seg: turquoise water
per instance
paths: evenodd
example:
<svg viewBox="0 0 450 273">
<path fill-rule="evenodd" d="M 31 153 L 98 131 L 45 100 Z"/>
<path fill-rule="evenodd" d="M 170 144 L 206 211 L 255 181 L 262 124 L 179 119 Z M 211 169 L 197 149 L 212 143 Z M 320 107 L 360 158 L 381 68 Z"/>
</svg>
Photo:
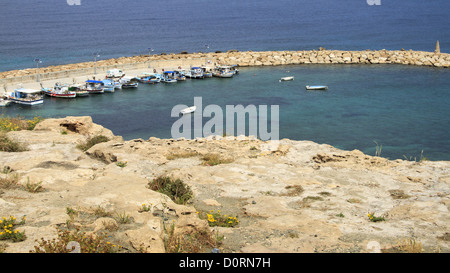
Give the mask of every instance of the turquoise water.
<svg viewBox="0 0 450 273">
<path fill-rule="evenodd" d="M 66 99 L 46 98 L 42 106 L 29 107 L 14 105 L 0 110 L 2 114 L 12 116 L 20 115 L 29 118 L 37 115 L 45 117 L 64 117 L 70 115 L 91 115 L 94 121 L 110 129 L 117 135 L 122 135 L 125 139 L 157 137 L 170 139 L 172 125 L 178 118 L 171 118 L 171 109 L 178 104 L 194 105 L 194 97 L 202 97 L 203 108 L 211 104 L 219 105 L 225 110 L 225 105 L 279 105 L 280 122 L 279 126 L 280 138 L 288 138 L 296 140 L 310 140 L 348 150 L 357 149 L 374 156 L 376 147 L 375 141 L 382 146 L 381 156 L 393 159 L 415 157 L 419 158 L 422 150 L 424 156 L 432 160 L 450 160 L 450 108 L 447 104 L 450 100 L 450 70 L 437 68 L 394 65 L 296 65 L 289 66 L 241 68 L 241 73 L 231 79 L 220 79 L 190 80 L 173 84 L 140 85 L 138 89 L 119 90 L 112 94 L 92 95 L 86 98 Z M 305 91 L 305 85 L 320 85 L 329 85 L 329 91 Z M 295 81 L 279 82 L 280 77 L 295 76 Z M 210 118 L 204 118 L 204 124 Z"/>
</svg>

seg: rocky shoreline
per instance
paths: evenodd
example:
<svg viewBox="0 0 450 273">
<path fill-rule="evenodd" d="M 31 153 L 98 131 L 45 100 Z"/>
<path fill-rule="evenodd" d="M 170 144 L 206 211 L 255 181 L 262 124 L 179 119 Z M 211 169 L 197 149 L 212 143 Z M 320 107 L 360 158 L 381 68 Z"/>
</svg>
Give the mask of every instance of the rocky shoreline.
<svg viewBox="0 0 450 273">
<path fill-rule="evenodd" d="M 110 238 L 124 246 L 124 252 L 142 252 L 155 253 L 166 252 L 167 226 L 173 226 L 175 235 L 191 234 L 199 231 L 218 232 L 223 239 L 219 249 L 223 253 L 247 253 L 380 252 L 450 252 L 450 186 L 450 161 L 423 161 L 389 160 L 364 154 L 358 150 L 346 151 L 308 141 L 281 140 L 277 150 L 268 151 L 262 148 L 266 143 L 258 139 L 246 137 L 231 138 L 213 137 L 184 140 L 150 138 L 125 141 L 104 127 L 93 123 L 91 117 L 68 117 L 60 119 L 47 119 L 37 124 L 33 131 L 13 131 L 7 133 L 8 138 L 27 145 L 28 152 L 0 152 L 0 168 L 9 171 L 0 174 L 2 179 L 16 175 L 20 185 L 39 181 L 44 190 L 34 193 L 18 188 L 0 188 L 0 217 L 26 217 L 26 222 L 17 229 L 25 233 L 26 239 L 20 242 L 0 241 L 0 252 L 30 252 L 41 237 L 50 240 L 57 237 L 57 227 L 70 224 L 92 233 L 109 232 Z M 187 205 L 176 204 L 165 195 L 151 190 L 146 185 L 161 174 L 178 178 L 191 187 L 194 197 Z M 207 219 L 201 219 L 196 212 L 212 210 L 237 216 L 240 221 L 236 227 L 209 227 Z M 74 220 L 68 208 L 84 213 L 101 208 L 107 212 L 119 212 L 133 220 L 124 225 L 112 217 L 106 216 Z M 95 135 L 105 135 L 110 141 L 97 144 L 84 152 L 76 146 Z M 215 153 L 232 160 L 213 166 L 202 164 L 201 155 Z M 151 213 L 140 209 L 143 203 L 152 204 Z M 384 221 L 372 221 L 371 215 L 382 217 Z M 187 153 L 182 156 L 170 156 Z"/>
<path fill-rule="evenodd" d="M 238 65 L 242 67 L 255 66 L 295 65 L 304 64 L 397 64 L 450 68 L 450 54 L 446 53 L 405 50 L 367 50 L 359 51 L 329 50 L 321 48 L 317 50 L 299 51 L 250 51 L 240 52 L 236 50 L 230 50 L 226 52 L 210 53 L 190 53 L 184 52 L 177 54 L 172 53 L 170 54 L 151 55 L 150 60 L 152 64 L 152 68 L 163 68 L 168 64 L 175 67 L 180 66 L 187 69 L 189 65 L 198 65 L 204 63 L 208 60 L 213 63 L 225 65 Z M 107 69 L 120 67 L 126 65 L 129 69 L 133 69 L 133 65 L 139 65 L 145 67 L 149 60 L 149 55 L 139 55 L 141 56 L 125 57 L 97 61 L 96 66 L 106 71 Z M 89 69 L 94 68 L 94 62 L 84 62 L 82 63 L 43 67 L 39 68 L 40 74 Z M 30 76 L 36 74 L 36 68 L 26 68 L 28 69 L 7 71 L 0 73 L 0 80 L 12 79 L 18 77 Z"/>
</svg>

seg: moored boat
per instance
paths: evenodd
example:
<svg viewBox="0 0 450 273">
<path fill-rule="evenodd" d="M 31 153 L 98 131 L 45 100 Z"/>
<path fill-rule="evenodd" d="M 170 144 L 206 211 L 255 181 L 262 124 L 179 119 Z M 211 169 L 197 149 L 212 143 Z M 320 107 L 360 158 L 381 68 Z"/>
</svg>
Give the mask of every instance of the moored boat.
<svg viewBox="0 0 450 273">
<path fill-rule="evenodd" d="M 194 112 L 196 110 L 196 106 L 192 106 L 181 110 L 180 113 L 184 114 L 182 115 Z"/>
<path fill-rule="evenodd" d="M 18 88 L 9 94 L 8 98 L 13 102 L 19 104 L 32 106 L 33 105 L 43 104 L 43 95 L 41 94 L 41 90 L 33 89 Z"/>
<path fill-rule="evenodd" d="M 122 77 L 119 81 L 120 84 L 122 84 L 122 89 L 135 88 L 137 88 L 139 84 L 138 79 L 135 77 Z"/>
<path fill-rule="evenodd" d="M 213 68 L 208 66 L 204 66 L 202 67 L 201 67 L 203 71 L 204 76 L 205 78 L 209 78 L 213 77 L 212 70 L 213 72 Z"/>
<path fill-rule="evenodd" d="M 41 83 L 41 91 L 46 95 L 51 97 L 62 98 L 75 98 L 77 94 L 76 93 L 76 92 L 69 90 L 69 86 L 67 84 L 55 83 L 54 87 L 52 88 L 43 88 Z"/>
<path fill-rule="evenodd" d="M 104 91 L 102 85 L 103 84 L 102 81 L 92 80 L 88 80 L 85 82 L 85 86 L 80 90 L 84 90 L 86 91 L 90 94 L 99 94 L 104 93 Z"/>
<path fill-rule="evenodd" d="M 106 80 L 102 80 L 102 87 L 104 92 L 106 92 L 110 93 L 115 92 L 115 86 L 113 82 L 114 81 L 112 81 L 108 79 L 104 79 Z"/>
<path fill-rule="evenodd" d="M 306 88 L 306 90 L 327 90 L 328 88 L 328 86 L 320 85 L 315 85 L 311 86 L 307 85 Z"/>
<path fill-rule="evenodd" d="M 175 71 L 165 71 L 161 76 L 161 81 L 165 83 L 176 83 L 177 81 L 177 79 L 175 77 Z"/>
<path fill-rule="evenodd" d="M 186 71 L 182 69 L 176 69 L 178 70 L 174 70 L 174 76 L 177 80 L 178 81 L 186 81 Z"/>
<path fill-rule="evenodd" d="M 294 80 L 294 76 L 289 76 L 287 77 L 283 77 L 279 80 L 282 81 L 290 81 Z"/>
<path fill-rule="evenodd" d="M 230 78 L 234 76 L 236 74 L 232 71 L 231 70 L 231 66 L 219 66 L 215 67 L 212 73 L 212 74 L 214 77 L 225 78 Z"/>
<path fill-rule="evenodd" d="M 203 69 L 200 67 L 191 67 L 188 71 L 187 70 L 185 75 L 187 78 L 196 79 L 203 79 L 204 77 Z"/>
<path fill-rule="evenodd" d="M 156 73 L 143 73 L 143 74 L 137 77 L 138 81 L 142 83 L 152 84 L 159 83 L 161 80 L 161 75 Z"/>
<path fill-rule="evenodd" d="M 85 88 L 85 84 L 71 84 L 73 85 L 69 85 L 68 88 L 69 91 L 72 91 L 76 93 L 76 97 L 84 97 L 89 96 L 89 92 L 85 90 L 82 89 Z"/>
</svg>

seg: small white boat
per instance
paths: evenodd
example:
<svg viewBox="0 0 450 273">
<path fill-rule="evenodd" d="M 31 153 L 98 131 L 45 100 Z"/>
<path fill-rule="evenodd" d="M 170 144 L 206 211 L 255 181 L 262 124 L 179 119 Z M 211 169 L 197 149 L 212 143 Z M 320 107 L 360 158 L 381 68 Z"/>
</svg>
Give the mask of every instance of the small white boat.
<svg viewBox="0 0 450 273">
<path fill-rule="evenodd" d="M 182 113 L 183 115 L 186 114 L 191 113 L 195 111 L 196 110 L 196 106 L 191 106 L 193 107 L 189 107 L 182 110 L 179 112 Z"/>
<path fill-rule="evenodd" d="M 31 89 L 19 88 L 14 90 L 14 91 L 10 93 L 9 98 L 12 102 L 25 105 L 34 105 L 43 104 L 43 95 L 41 94 L 41 90 Z"/>
<path fill-rule="evenodd" d="M 139 84 L 138 79 L 135 77 L 122 77 L 119 81 L 120 84 L 122 84 L 122 89 L 133 88 L 137 88 Z"/>
<path fill-rule="evenodd" d="M 289 76 L 287 77 L 283 77 L 279 80 L 282 81 L 290 81 L 294 80 L 294 76 Z"/>
<path fill-rule="evenodd" d="M 11 104 L 12 102 L 13 101 L 0 97 L 0 107 L 5 107 Z"/>
<path fill-rule="evenodd" d="M 328 88 L 328 86 L 320 85 L 318 85 L 310 86 L 309 85 L 305 87 L 307 88 L 305 89 L 310 90 L 327 90 Z"/>
</svg>

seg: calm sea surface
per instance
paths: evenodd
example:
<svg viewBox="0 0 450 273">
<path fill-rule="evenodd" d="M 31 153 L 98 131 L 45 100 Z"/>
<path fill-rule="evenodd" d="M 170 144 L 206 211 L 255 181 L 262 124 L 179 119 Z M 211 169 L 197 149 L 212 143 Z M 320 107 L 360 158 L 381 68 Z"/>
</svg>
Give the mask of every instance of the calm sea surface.
<svg viewBox="0 0 450 273">
<path fill-rule="evenodd" d="M 237 1 L 193 0 L 189 1 L 109 0 L 81 0 L 81 5 L 69 6 L 66 0 L 18 0 L 0 2 L 0 71 L 34 67 L 33 58 L 43 59 L 42 66 L 92 61 L 94 52 L 100 52 L 100 59 L 147 54 L 149 46 L 154 49 L 154 53 L 187 51 L 191 52 L 206 51 L 205 44 L 209 45 L 208 51 L 236 49 L 241 50 L 309 50 L 321 47 L 343 50 L 386 49 L 391 50 L 407 49 L 433 51 L 438 39 L 443 52 L 450 52 L 450 0 L 423 1 L 415 0 L 381 0 L 381 6 L 369 6 L 366 0 L 321 0 Z M 280 105 L 280 137 L 326 143 L 342 149 L 359 149 L 368 154 L 375 154 L 375 141 L 382 145 L 382 156 L 391 158 L 418 157 L 423 149 L 424 156 L 433 160 L 450 160 L 450 69 L 393 65 L 300 65 L 256 68 L 241 68 L 241 74 L 231 79 L 190 80 L 172 85 L 157 84 L 152 86 L 141 84 L 137 90 L 122 90 L 114 93 L 67 100 L 46 98 L 44 105 L 30 108 L 14 105 L 0 110 L 3 115 L 31 117 L 37 115 L 45 117 L 63 117 L 69 115 L 91 115 L 93 120 L 125 138 L 170 137 L 171 126 L 176 119 L 170 117 L 171 109 L 178 104 L 192 105 L 195 97 L 202 97 L 204 105 Z M 325 84 L 329 86 L 328 92 L 307 92 L 304 87 L 308 84 Z M 293 82 L 277 82 L 281 76 L 296 76 Z"/>
</svg>

